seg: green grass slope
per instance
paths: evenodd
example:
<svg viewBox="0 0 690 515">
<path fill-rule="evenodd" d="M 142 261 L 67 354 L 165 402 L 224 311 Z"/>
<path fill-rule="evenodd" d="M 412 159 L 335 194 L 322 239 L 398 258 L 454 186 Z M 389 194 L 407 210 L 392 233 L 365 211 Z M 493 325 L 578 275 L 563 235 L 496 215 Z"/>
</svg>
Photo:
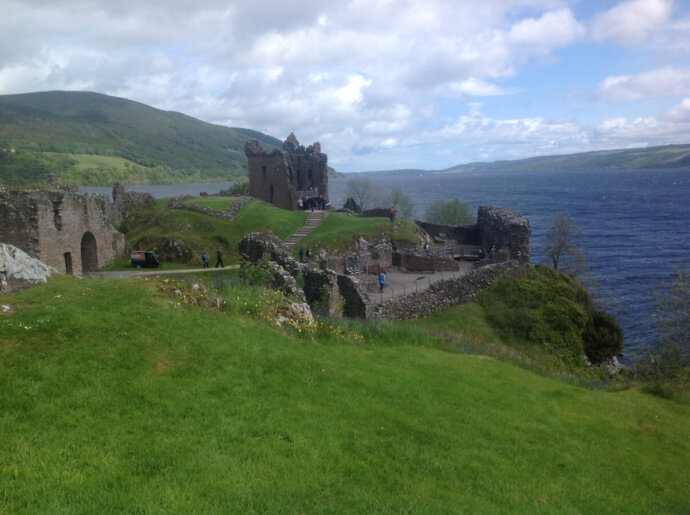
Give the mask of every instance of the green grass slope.
<svg viewBox="0 0 690 515">
<path fill-rule="evenodd" d="M 688 483 L 690 420 L 687 407 L 630 391 L 614 392 L 577 388 L 497 361 L 443 351 L 435 340 L 416 332 L 385 325 L 346 329 L 321 323 L 303 329 L 279 328 L 262 318 L 272 301 L 271 294 L 231 282 L 221 274 L 209 283 L 226 285 L 208 296 L 223 295 L 229 304 L 221 311 L 205 309 L 169 292 L 180 285 L 158 280 L 109 281 L 61 279 L 0 299 L 14 308 L 0 317 L 0 511 L 9 513 L 62 512 L 419 512 L 684 513 L 690 508 Z"/>
<path fill-rule="evenodd" d="M 0 152 L 0 180 L 11 186 L 44 182 L 48 173 L 55 172 L 60 180 L 85 185 L 110 185 L 114 179 L 131 183 L 230 180 L 235 177 L 246 176 L 245 141 L 255 138 L 268 147 L 282 145 L 279 140 L 252 130 L 213 125 L 179 113 L 159 110 L 134 101 L 90 92 L 52 91 L 14 95 L 0 95 L 0 148 L 15 148 L 17 153 Z M 116 156 L 136 164 L 124 172 L 119 166 L 83 166 L 83 157 L 74 158 L 71 154 Z"/>
<path fill-rule="evenodd" d="M 398 241 L 418 244 L 421 230 L 415 223 L 405 220 L 399 220 L 393 225 L 388 218 L 378 217 L 360 217 L 331 212 L 321 225 L 315 229 L 302 240 L 293 251 L 298 254 L 298 247 L 309 248 L 313 251 L 323 249 L 330 254 L 341 255 L 345 253 L 355 251 L 360 236 L 371 242 L 385 242 Z"/>
<path fill-rule="evenodd" d="M 225 265 L 239 263 L 238 244 L 245 234 L 253 232 L 264 232 L 273 234 L 284 239 L 306 223 L 307 213 L 300 211 L 290 211 L 281 209 L 259 200 L 253 200 L 244 206 L 231 223 L 208 215 L 184 210 L 167 208 L 170 199 L 157 199 L 154 206 L 145 206 L 130 216 L 120 228 L 126 235 L 126 245 L 128 249 L 140 248 L 154 250 L 161 254 L 164 263 L 200 264 L 201 256 L 204 249 L 209 250 L 214 257 L 215 250 L 219 248 L 223 251 Z M 228 197 L 191 198 L 187 203 L 194 203 L 220 211 L 224 211 L 234 198 Z M 166 240 L 183 240 L 190 253 L 186 256 L 177 256 L 165 252 L 163 247 Z M 117 269 L 129 266 L 129 258 L 123 258 L 107 269 Z"/>
</svg>

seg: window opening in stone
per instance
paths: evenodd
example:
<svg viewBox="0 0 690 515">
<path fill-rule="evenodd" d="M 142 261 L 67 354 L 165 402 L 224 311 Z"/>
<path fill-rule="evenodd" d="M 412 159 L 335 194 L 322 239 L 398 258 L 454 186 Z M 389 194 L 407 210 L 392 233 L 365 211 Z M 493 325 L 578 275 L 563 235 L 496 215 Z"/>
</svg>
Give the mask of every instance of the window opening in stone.
<svg viewBox="0 0 690 515">
<path fill-rule="evenodd" d="M 274 197 L 274 187 L 271 183 L 270 188 L 270 203 L 273 203 Z"/>
<path fill-rule="evenodd" d="M 65 254 L 64 252 L 65 269 L 67 275 L 73 275 L 73 269 L 71 252 L 66 252 Z"/>
</svg>

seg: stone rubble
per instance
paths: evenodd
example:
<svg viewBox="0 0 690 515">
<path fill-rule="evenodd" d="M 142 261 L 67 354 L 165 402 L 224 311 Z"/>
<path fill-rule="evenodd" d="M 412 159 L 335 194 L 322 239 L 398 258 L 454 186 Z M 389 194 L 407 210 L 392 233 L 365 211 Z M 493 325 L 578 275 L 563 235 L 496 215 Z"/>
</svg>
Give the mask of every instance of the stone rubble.
<svg viewBox="0 0 690 515">
<path fill-rule="evenodd" d="M 55 269 L 46 265 L 15 246 L 8 244 L 0 243 L 0 293 L 3 294 L 27 288 L 36 284 L 44 282 L 54 273 L 56 273 Z"/>
</svg>

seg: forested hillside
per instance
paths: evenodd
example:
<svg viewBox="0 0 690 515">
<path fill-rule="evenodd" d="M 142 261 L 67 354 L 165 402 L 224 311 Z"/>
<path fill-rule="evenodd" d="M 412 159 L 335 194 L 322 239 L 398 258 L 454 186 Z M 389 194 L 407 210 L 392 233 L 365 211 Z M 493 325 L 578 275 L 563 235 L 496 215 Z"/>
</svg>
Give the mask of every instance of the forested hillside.
<svg viewBox="0 0 690 515">
<path fill-rule="evenodd" d="M 96 93 L 52 91 L 47 92 L 0 96 L 0 181 L 10 186 L 18 186 L 44 183 L 49 173 L 55 173 L 61 183 L 74 183 L 82 185 L 110 185 L 115 179 L 128 183 L 168 183 L 225 181 L 246 175 L 245 141 L 256 138 L 265 146 L 281 146 L 280 140 L 252 130 L 213 125 L 179 113 L 159 110 L 137 102 Z"/>
</svg>

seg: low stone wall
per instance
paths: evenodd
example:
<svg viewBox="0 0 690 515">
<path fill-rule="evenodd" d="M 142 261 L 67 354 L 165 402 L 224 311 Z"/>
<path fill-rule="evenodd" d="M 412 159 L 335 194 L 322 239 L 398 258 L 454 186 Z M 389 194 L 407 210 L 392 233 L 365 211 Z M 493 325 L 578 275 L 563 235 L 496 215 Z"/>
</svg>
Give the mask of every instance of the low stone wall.
<svg viewBox="0 0 690 515">
<path fill-rule="evenodd" d="M 500 275 L 505 270 L 519 269 L 522 265 L 517 259 L 502 263 L 483 267 L 472 271 L 460 277 L 431 283 L 430 287 L 420 292 L 413 293 L 372 307 L 367 314 L 373 319 L 402 320 L 417 318 L 429 315 L 435 312 L 468 302 L 479 293 L 489 287 Z"/>
<path fill-rule="evenodd" d="M 426 271 L 452 271 L 459 270 L 460 266 L 458 262 L 451 258 L 436 256 L 430 254 L 417 252 L 394 252 L 393 257 L 392 264 L 400 268 L 401 271 L 417 272 Z"/>
<path fill-rule="evenodd" d="M 192 203 L 186 203 L 186 201 L 195 197 L 187 195 L 183 195 L 171 199 L 167 207 L 170 209 L 177 209 L 186 210 L 203 214 L 214 217 L 227 222 L 232 222 L 244 205 L 251 201 L 252 197 L 245 196 L 237 197 L 228 207 L 225 211 L 220 211 L 207 207 Z"/>
<path fill-rule="evenodd" d="M 444 240 L 449 239 L 464 245 L 480 245 L 481 238 L 478 224 L 469 225 L 451 226 L 425 222 L 417 220 L 415 223 L 425 230 L 429 235 L 438 240 Z"/>
</svg>

